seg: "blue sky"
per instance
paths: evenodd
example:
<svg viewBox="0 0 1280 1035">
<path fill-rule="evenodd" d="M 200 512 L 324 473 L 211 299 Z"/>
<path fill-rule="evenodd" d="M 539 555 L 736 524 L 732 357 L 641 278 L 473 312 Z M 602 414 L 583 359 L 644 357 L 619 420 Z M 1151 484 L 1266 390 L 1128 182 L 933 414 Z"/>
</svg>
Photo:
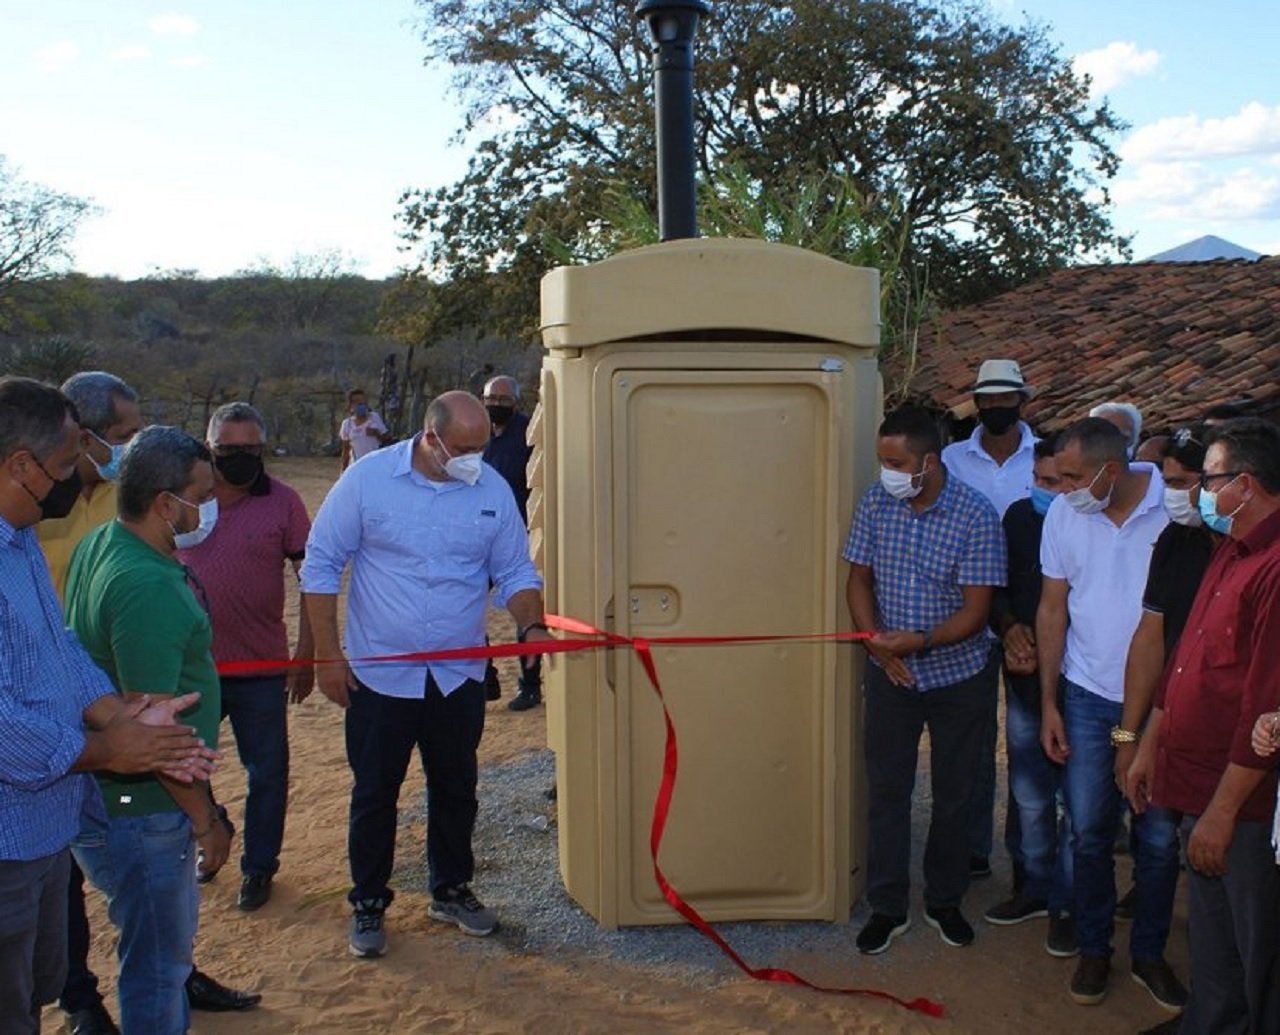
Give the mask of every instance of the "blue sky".
<svg viewBox="0 0 1280 1035">
<path fill-rule="evenodd" d="M 412 0 L 202 0 L 150 3 L 133 0 L 0 0 L 0 152 L 28 178 L 95 199 L 102 211 L 76 238 L 76 269 L 131 278 L 161 269 L 190 268 L 214 277 L 267 260 L 282 264 L 295 254 L 338 249 L 370 277 L 392 273 L 400 262 L 394 217 L 402 188 L 449 183 L 465 168 L 466 150 L 449 143 L 458 122 L 458 103 L 448 95 L 447 70 L 423 67 Z M 1216 5 L 1179 0 L 989 0 L 1000 18 L 1047 20 L 1064 51 L 1088 70 L 1130 128 L 1115 144 L 1126 160 L 1113 189 L 1117 229 L 1134 234 L 1138 259 L 1209 232 L 1266 253 L 1280 253 L 1280 85 L 1275 47 L 1280 34 L 1280 3 L 1231 0 Z"/>
</svg>

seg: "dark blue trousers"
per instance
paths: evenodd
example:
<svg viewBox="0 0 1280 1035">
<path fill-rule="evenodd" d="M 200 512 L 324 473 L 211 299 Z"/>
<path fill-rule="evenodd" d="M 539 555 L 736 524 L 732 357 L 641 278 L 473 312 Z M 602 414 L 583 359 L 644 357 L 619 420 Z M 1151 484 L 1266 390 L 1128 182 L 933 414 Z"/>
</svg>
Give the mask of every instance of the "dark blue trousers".
<svg viewBox="0 0 1280 1035">
<path fill-rule="evenodd" d="M 371 900 L 389 904 L 394 895 L 388 885 L 394 862 L 398 797 L 414 746 L 418 749 L 427 784 L 427 854 L 429 890 L 469 883 L 473 875 L 472 835 L 478 806 L 476 795 L 478 772 L 476 753 L 484 728 L 485 700 L 482 682 L 468 680 L 444 697 L 432 677 L 427 677 L 423 698 L 404 699 L 383 695 L 362 685 L 351 694 L 351 703 L 346 713 L 346 742 L 348 761 L 354 775 L 349 824 L 349 860 L 353 885 L 349 898 L 352 903 Z"/>
</svg>

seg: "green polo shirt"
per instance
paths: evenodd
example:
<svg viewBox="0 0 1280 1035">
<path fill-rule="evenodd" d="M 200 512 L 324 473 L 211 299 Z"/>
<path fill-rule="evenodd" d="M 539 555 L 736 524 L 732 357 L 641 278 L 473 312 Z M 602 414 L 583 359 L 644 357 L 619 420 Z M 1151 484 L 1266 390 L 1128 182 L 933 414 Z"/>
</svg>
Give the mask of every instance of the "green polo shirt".
<svg viewBox="0 0 1280 1035">
<path fill-rule="evenodd" d="M 163 694 L 200 692 L 200 701 L 181 716 L 211 748 L 216 746 L 220 714 L 220 684 L 211 652 L 213 626 L 189 585 L 183 565 L 149 545 L 118 522 L 111 521 L 88 534 L 75 549 L 66 580 L 66 619 L 96 663 L 106 672 L 118 690 Z M 99 772 L 98 780 L 110 816 L 140 816 L 179 808 L 170 793 L 153 774 L 123 776 Z"/>
</svg>

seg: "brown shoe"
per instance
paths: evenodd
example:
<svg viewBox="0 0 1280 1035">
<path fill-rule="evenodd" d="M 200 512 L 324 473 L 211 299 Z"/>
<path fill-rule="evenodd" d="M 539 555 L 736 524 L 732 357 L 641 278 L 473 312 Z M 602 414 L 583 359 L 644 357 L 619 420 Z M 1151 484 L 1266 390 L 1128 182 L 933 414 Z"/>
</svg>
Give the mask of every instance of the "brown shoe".
<svg viewBox="0 0 1280 1035">
<path fill-rule="evenodd" d="M 1106 995 L 1110 966 L 1109 958 L 1105 956 L 1082 954 L 1070 983 L 1069 994 L 1073 1001 L 1081 1005 L 1096 1005 L 1102 1002 Z"/>
</svg>

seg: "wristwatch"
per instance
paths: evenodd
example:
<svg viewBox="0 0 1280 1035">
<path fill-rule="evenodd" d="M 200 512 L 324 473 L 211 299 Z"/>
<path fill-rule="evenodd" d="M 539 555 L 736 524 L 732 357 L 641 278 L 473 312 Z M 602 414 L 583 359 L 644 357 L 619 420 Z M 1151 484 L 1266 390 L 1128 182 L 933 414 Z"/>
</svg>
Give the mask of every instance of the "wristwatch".
<svg viewBox="0 0 1280 1035">
<path fill-rule="evenodd" d="M 1136 743 L 1139 738 L 1139 733 L 1127 730 L 1118 725 L 1114 725 L 1110 731 L 1110 742 L 1112 747 L 1118 747 L 1123 744 L 1129 744 Z"/>
<path fill-rule="evenodd" d="M 919 656 L 923 656 L 929 653 L 932 648 L 933 642 L 933 630 L 915 630 L 916 634 L 922 637 L 923 644 L 918 653 Z"/>
</svg>

